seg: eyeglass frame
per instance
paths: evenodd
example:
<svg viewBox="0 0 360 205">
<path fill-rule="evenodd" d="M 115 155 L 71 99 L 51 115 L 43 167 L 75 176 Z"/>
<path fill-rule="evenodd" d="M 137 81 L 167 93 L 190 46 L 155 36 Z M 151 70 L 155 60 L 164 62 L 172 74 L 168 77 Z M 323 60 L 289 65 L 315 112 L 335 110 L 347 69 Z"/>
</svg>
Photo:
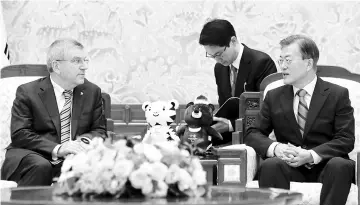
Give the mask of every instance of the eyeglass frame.
<svg viewBox="0 0 360 205">
<path fill-rule="evenodd" d="M 82 64 L 86 64 L 87 65 L 89 63 L 90 59 L 88 58 L 83 58 L 85 59 L 76 57 L 70 60 L 54 60 L 57 61 L 61 61 L 59 62 L 66 61 L 67 61 L 74 64 L 78 65 Z"/>
<path fill-rule="evenodd" d="M 311 58 L 292 59 L 283 58 L 279 58 L 277 61 L 278 65 L 281 67 L 284 62 L 286 66 L 292 65 L 290 64 L 295 60 L 306 60 Z"/>
<path fill-rule="evenodd" d="M 219 54 L 214 55 L 208 54 L 206 51 L 206 56 L 207 58 L 211 58 L 216 59 L 214 58 L 222 57 L 223 54 L 226 50 L 228 46 L 225 46 L 224 50 Z"/>
</svg>

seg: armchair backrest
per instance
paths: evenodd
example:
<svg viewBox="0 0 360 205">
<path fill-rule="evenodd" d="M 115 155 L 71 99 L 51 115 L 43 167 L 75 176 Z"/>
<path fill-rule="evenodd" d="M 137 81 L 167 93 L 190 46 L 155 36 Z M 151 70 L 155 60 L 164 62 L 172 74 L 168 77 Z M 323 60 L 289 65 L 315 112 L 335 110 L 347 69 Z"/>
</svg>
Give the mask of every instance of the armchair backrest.
<svg viewBox="0 0 360 205">
<path fill-rule="evenodd" d="M 15 94 L 18 86 L 22 84 L 27 83 L 48 75 L 47 68 L 45 64 L 23 64 L 21 65 L 13 65 L 7 66 L 1 69 L 0 90 L 0 94 L 1 98 L 0 103 L 0 168 L 2 164 L 5 156 L 5 148 L 9 145 L 11 141 L 10 132 L 11 110 L 13 102 L 15 98 Z M 111 109 L 111 103 L 109 94 L 105 93 L 102 93 L 103 103 L 104 107 L 103 107 L 106 119 L 107 119 L 107 130 L 112 131 L 113 127 L 112 119 L 110 119 Z"/>
<path fill-rule="evenodd" d="M 317 75 L 326 81 L 348 88 L 350 97 L 351 103 L 354 109 L 355 123 L 355 147 L 353 151 L 349 154 L 351 159 L 356 161 L 357 157 L 356 154 L 359 149 L 360 151 L 360 138 L 359 134 L 360 128 L 360 117 L 356 117 L 360 115 L 360 75 L 352 73 L 341 67 L 331 66 L 318 66 L 318 71 Z M 260 93 L 243 93 L 241 98 L 246 106 L 242 106 L 240 113 L 240 118 L 243 118 L 245 125 L 245 129 L 253 123 L 254 123 L 257 118 L 257 115 L 260 110 L 263 101 L 265 97 L 267 92 L 272 89 L 279 87 L 283 85 L 282 74 L 280 73 L 275 73 L 265 78 L 262 82 L 260 86 Z M 275 140 L 276 138 L 273 133 L 269 136 Z M 249 107 L 252 104 L 256 106 Z"/>
</svg>

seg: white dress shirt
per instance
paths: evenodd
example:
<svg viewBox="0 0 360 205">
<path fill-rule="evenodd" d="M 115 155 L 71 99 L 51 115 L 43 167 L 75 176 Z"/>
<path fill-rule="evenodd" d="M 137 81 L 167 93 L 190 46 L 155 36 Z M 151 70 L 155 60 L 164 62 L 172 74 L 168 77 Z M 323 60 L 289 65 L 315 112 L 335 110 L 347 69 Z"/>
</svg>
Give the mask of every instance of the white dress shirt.
<svg viewBox="0 0 360 205">
<path fill-rule="evenodd" d="M 50 80 L 53 86 L 56 99 L 58 111 L 60 115 L 60 113 L 65 104 L 65 95 L 64 97 L 63 92 L 66 90 L 60 86 L 61 85 L 56 84 L 50 76 Z M 57 154 L 59 147 L 60 149 L 61 144 L 57 144 L 59 145 L 56 145 L 52 152 L 52 158 L 53 160 L 57 160 Z M 70 124 L 70 134 L 71 132 L 71 122 Z M 72 104 L 71 105 L 72 107 Z M 71 138 L 70 139 L 71 141 Z"/>
<path fill-rule="evenodd" d="M 309 108 L 312 96 L 313 96 L 313 94 L 317 80 L 317 76 L 315 76 L 315 78 L 308 84 L 303 88 L 306 92 L 306 94 L 304 97 L 308 108 Z M 299 101 L 299 97 L 300 96 L 296 95 L 297 91 L 301 88 L 295 88 L 297 87 L 293 86 L 294 95 L 294 99 L 293 104 L 294 114 L 297 121 L 298 109 Z M 314 164 L 318 164 L 321 160 L 321 158 L 315 151 L 311 150 L 309 150 L 311 155 L 312 155 L 314 162 Z M 268 149 L 267 154 L 268 157 L 274 157 L 274 149 L 277 143 L 279 142 L 275 142 L 271 144 Z"/>
<path fill-rule="evenodd" d="M 239 72 L 239 67 L 243 52 L 244 48 L 244 47 L 240 42 L 239 44 L 239 52 L 237 58 L 234 60 L 230 66 L 232 65 L 237 70 L 237 74 L 239 73 L 238 70 Z M 228 120 L 229 128 L 229 132 L 233 132 L 234 130 L 233 128 L 230 120 Z M 230 82 L 232 82 L 231 75 L 230 76 Z M 231 73 L 231 68 L 230 71 Z"/>
</svg>

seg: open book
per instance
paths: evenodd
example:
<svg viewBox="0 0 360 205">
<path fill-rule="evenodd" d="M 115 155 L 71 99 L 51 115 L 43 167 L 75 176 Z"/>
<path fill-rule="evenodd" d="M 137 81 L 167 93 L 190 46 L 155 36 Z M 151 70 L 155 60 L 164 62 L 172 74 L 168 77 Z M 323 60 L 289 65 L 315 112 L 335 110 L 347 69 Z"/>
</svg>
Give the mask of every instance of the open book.
<svg viewBox="0 0 360 205">
<path fill-rule="evenodd" d="M 239 118 L 239 110 L 240 98 L 238 97 L 231 97 L 225 101 L 225 103 L 220 106 L 219 109 L 215 110 L 214 115 L 214 116 L 219 117 L 225 118 L 230 120 L 234 120 Z"/>
</svg>

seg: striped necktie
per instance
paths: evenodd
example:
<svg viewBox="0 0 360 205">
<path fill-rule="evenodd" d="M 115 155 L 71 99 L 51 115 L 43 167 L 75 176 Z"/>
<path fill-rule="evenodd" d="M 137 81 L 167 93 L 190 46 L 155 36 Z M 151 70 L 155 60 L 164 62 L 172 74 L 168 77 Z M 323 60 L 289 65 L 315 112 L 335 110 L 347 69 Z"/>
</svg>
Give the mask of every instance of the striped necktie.
<svg viewBox="0 0 360 205">
<path fill-rule="evenodd" d="M 299 97 L 298 114 L 297 119 L 300 131 L 302 136 L 303 136 L 304 132 L 305 124 L 306 124 L 306 120 L 308 112 L 308 108 L 304 96 L 308 93 L 305 90 L 301 89 L 296 93 Z"/>
<path fill-rule="evenodd" d="M 61 135 L 61 144 L 65 143 L 65 142 L 69 141 L 71 133 L 70 132 L 71 114 L 72 94 L 73 94 L 71 90 L 66 90 L 62 93 L 65 97 L 65 103 L 60 114 Z M 58 164 L 63 161 L 60 159 L 50 162 L 54 165 Z"/>
<path fill-rule="evenodd" d="M 237 77 L 237 71 L 236 67 L 234 67 L 231 63 L 230 68 L 230 76 L 231 90 L 232 96 L 235 96 L 236 81 Z"/>
<path fill-rule="evenodd" d="M 69 140 L 70 138 L 70 131 L 71 113 L 72 91 L 70 90 L 65 90 L 63 93 L 65 97 L 65 103 L 61 112 L 60 111 L 61 130 L 61 144 Z"/>
</svg>

